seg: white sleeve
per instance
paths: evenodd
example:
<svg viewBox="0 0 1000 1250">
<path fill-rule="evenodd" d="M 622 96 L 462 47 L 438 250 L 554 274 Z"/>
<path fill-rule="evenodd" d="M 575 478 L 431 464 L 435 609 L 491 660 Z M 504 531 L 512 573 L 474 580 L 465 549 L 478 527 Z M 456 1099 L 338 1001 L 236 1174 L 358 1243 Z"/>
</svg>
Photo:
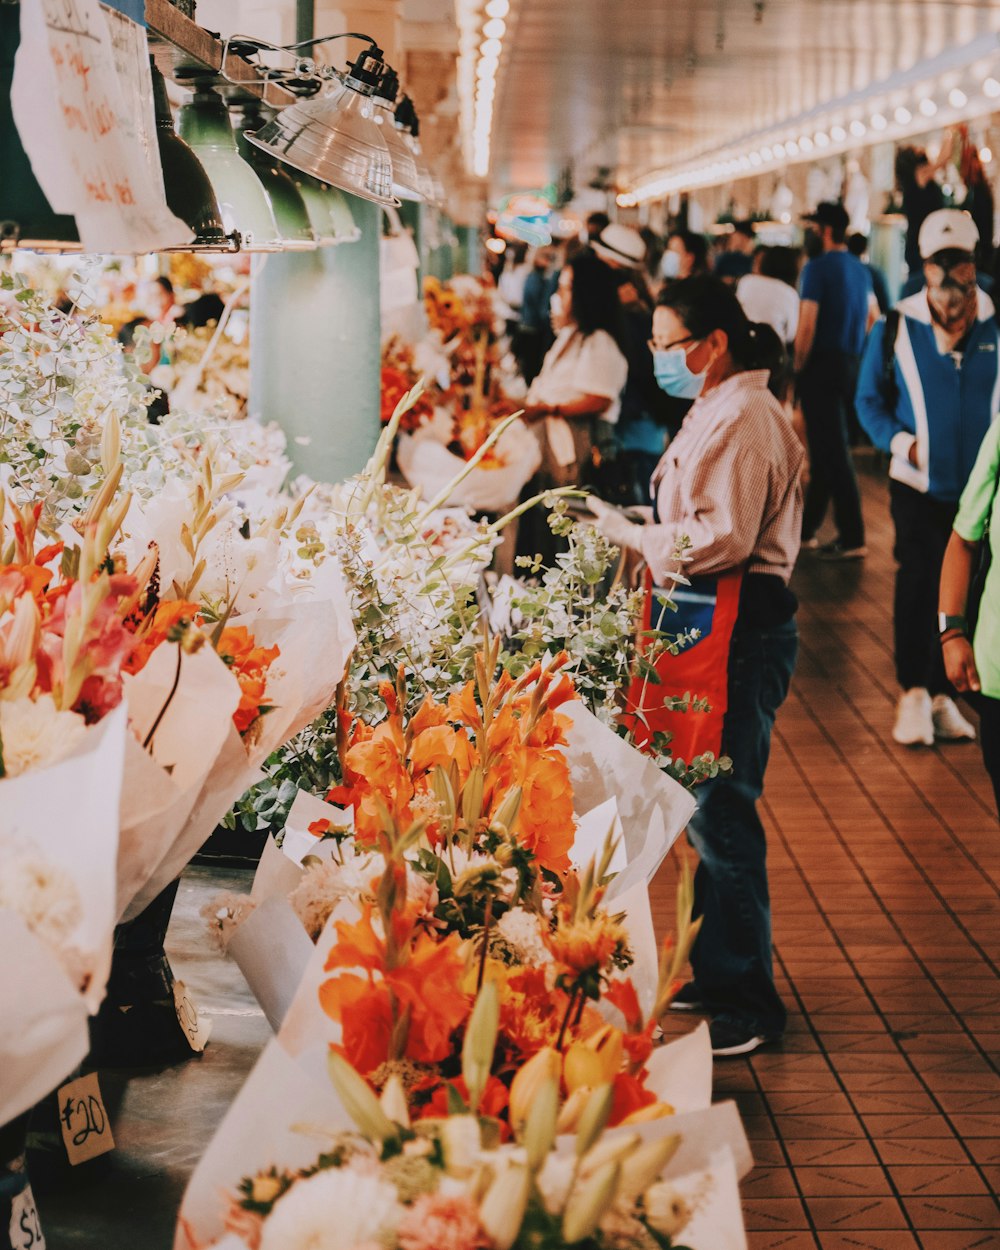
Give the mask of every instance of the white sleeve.
<svg viewBox="0 0 1000 1250">
<path fill-rule="evenodd" d="M 626 359 L 610 335 L 604 331 L 598 329 L 584 339 L 577 358 L 574 381 L 576 390 L 582 395 L 592 394 L 616 400 L 624 387 L 627 379 L 628 367 Z"/>
</svg>

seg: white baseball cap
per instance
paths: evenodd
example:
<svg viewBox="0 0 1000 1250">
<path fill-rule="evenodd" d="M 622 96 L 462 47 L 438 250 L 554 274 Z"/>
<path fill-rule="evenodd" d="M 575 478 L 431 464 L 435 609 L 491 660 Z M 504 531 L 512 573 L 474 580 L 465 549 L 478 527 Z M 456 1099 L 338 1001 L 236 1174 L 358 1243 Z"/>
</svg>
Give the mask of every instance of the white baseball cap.
<svg viewBox="0 0 1000 1250">
<path fill-rule="evenodd" d="M 934 211 L 927 216 L 921 226 L 918 239 L 920 256 L 925 261 L 942 251 L 955 250 L 973 253 L 981 240 L 977 226 L 969 213 L 958 209 L 948 208 Z"/>
<path fill-rule="evenodd" d="M 646 246 L 638 231 L 612 221 L 592 244 L 593 251 L 603 260 L 632 268 L 639 268 L 645 259 Z"/>
</svg>

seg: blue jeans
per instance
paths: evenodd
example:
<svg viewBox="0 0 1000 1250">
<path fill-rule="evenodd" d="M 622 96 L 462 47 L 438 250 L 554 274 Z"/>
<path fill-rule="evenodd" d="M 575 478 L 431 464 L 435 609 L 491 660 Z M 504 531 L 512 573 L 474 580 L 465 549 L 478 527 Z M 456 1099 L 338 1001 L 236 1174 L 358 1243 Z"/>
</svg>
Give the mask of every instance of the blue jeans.
<svg viewBox="0 0 1000 1250">
<path fill-rule="evenodd" d="M 773 982 L 770 903 L 766 867 L 766 837 L 756 806 L 762 790 L 775 714 L 787 695 L 799 644 L 795 620 L 766 629 L 736 626 L 731 644 L 728 687 L 728 706 L 723 725 L 722 752 L 733 759 L 732 773 L 707 781 L 697 789 L 698 808 L 689 825 L 689 838 L 701 859 L 695 877 L 695 915 L 704 917 L 692 954 L 691 963 L 699 996 L 711 1014 L 775 1037 L 783 1032 L 787 1013 Z"/>
</svg>

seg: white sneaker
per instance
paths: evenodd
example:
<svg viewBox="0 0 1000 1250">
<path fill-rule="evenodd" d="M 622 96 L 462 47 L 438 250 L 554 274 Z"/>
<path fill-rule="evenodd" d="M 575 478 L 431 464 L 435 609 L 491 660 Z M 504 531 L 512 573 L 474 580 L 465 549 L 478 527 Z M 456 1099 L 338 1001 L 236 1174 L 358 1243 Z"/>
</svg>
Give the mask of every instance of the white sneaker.
<svg viewBox="0 0 1000 1250">
<path fill-rule="evenodd" d="M 893 739 L 899 744 L 908 746 L 921 745 L 934 745 L 935 729 L 932 713 L 932 702 L 928 691 L 923 688 L 913 688 L 903 693 L 898 702 L 896 719 L 892 734 Z"/>
<path fill-rule="evenodd" d="M 962 715 L 954 701 L 946 695 L 940 694 L 933 697 L 931 706 L 934 737 L 943 740 L 975 740 L 976 734 L 974 726 Z"/>
</svg>

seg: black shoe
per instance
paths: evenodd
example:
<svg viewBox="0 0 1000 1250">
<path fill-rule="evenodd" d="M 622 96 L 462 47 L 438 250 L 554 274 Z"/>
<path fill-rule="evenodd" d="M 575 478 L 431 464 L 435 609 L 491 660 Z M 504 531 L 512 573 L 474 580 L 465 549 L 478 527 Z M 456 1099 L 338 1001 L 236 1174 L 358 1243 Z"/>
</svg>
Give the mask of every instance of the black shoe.
<svg viewBox="0 0 1000 1250">
<path fill-rule="evenodd" d="M 700 993 L 694 982 L 690 981 L 683 985 L 674 996 L 669 1005 L 670 1011 L 695 1013 L 703 1010 L 703 1004 Z"/>
<path fill-rule="evenodd" d="M 749 1054 L 768 1043 L 780 1040 L 780 1036 L 761 1032 L 754 1025 L 728 1017 L 720 1016 L 710 1022 L 710 1038 L 713 1056 L 718 1058 L 739 1056 Z"/>
</svg>

